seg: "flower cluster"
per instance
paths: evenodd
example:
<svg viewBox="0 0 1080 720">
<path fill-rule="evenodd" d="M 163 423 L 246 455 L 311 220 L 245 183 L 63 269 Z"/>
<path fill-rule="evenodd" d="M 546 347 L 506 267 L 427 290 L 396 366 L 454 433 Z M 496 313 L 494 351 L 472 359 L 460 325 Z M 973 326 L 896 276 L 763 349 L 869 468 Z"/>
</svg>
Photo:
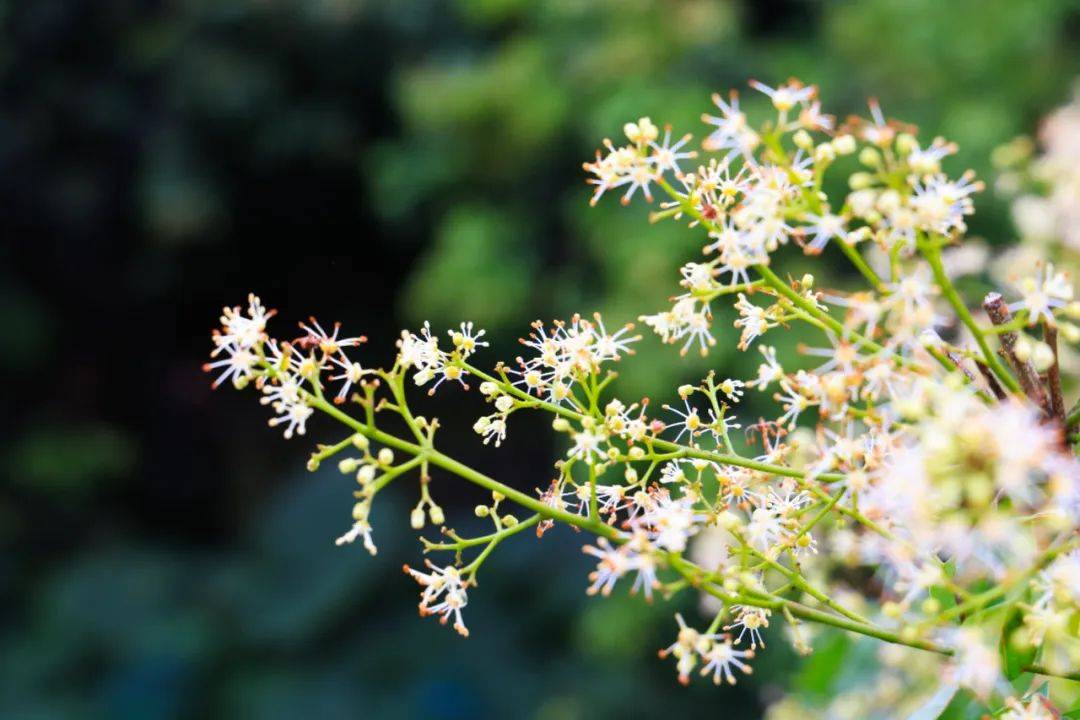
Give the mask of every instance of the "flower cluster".
<svg viewBox="0 0 1080 720">
<path fill-rule="evenodd" d="M 607 596 L 621 587 L 650 601 L 698 590 L 712 621 L 700 632 L 678 614 L 678 636 L 660 655 L 674 657 L 680 683 L 695 673 L 733 684 L 780 624 L 799 654 L 811 654 L 821 626 L 883 641 L 878 681 L 828 708 L 835 716 L 882 717 L 945 706 L 960 691 L 998 717 L 1054 717 L 1053 699 L 1029 691 L 1023 673 L 1075 678 L 1080 662 L 1080 460 L 1080 409 L 1065 402 L 1064 346 L 1080 340 L 1080 310 L 1065 266 L 1046 263 L 987 295 L 974 312 L 952 281 L 957 275 L 984 273 L 985 257 L 960 244 L 981 183 L 969 173 L 951 176 L 944 166 L 957 147 L 942 138 L 920 142 L 914 128 L 886 118 L 875 101 L 867 118 L 836 119 L 824 113 L 815 88 L 793 80 L 775 87 L 752 81 L 770 115 L 755 125 L 735 93 L 715 97 L 699 165 L 689 140 L 642 118 L 623 127 L 627 145 L 608 141 L 586 168 L 596 204 L 608 190 L 620 189 L 622 201 L 666 195 L 651 218 L 685 223 L 705 237 L 705 260 L 685 263 L 671 307 L 639 318 L 665 342 L 706 353 L 722 341 L 761 358 L 751 378 L 725 378 L 711 371 L 698 383 L 676 387 L 652 417 L 650 402 L 615 397 L 613 364 L 633 354 L 633 325 L 609 331 L 600 315 L 532 325 L 521 357 L 486 371 L 474 364 L 486 333 L 467 322 L 448 332 L 449 342 L 428 325 L 401 334 L 391 368 L 364 368 L 345 354 L 364 340 L 308 321 L 295 341 L 276 341 L 266 330 L 270 312 L 252 295 L 247 308 L 225 309 L 207 368 L 239 388 L 254 383 L 289 437 L 303 434 L 316 410 L 346 426 L 348 438 L 316 448 L 308 467 L 340 454 L 341 473 L 356 477 L 352 526 L 337 543 L 359 540 L 374 554 L 370 516 L 375 495 L 399 478 L 416 476 L 420 496 L 408 520 L 419 531 L 429 521 L 442 530 L 440 540 L 422 539 L 424 553 L 447 553 L 448 562 L 405 571 L 421 585 L 419 609 L 468 634 L 462 614 L 483 564 L 497 546 L 531 527 L 539 538 L 559 524 L 591 535 L 582 550 L 597 562 L 585 583 L 587 594 Z M 511 414 L 546 412 L 561 445 L 548 486 L 531 494 L 469 467 L 435 447 L 439 422 L 409 410 L 409 385 L 438 388 L 449 379 L 468 391 L 471 377 L 491 409 L 472 426 L 485 446 L 505 443 Z M 491 502 L 474 508 L 489 532 L 466 537 L 450 526 L 428 490 L 432 472 L 454 475 L 491 492 Z M 811 273 L 787 280 L 773 270 L 785 253 L 799 250 L 811 257 L 834 255 L 866 282 L 857 290 L 822 287 Z M 774 719 L 817 713 L 789 697 L 769 711 Z M 714 328 L 713 306 L 731 298 L 735 330 Z M 825 176 L 855 166 L 840 197 L 829 197 Z M 772 338 L 798 327 L 795 352 L 781 354 Z M 1061 137 L 1048 144 L 1048 156 L 1064 156 Z M 749 404 L 756 421 L 735 412 Z M 356 406 L 357 418 L 337 406 Z"/>
</svg>

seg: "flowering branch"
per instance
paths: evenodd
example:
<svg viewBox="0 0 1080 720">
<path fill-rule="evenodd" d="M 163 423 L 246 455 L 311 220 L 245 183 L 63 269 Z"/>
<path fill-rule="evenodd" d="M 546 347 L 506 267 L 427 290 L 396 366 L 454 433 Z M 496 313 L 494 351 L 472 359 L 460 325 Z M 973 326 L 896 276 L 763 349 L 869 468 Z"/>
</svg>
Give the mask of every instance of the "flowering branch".
<svg viewBox="0 0 1080 720">
<path fill-rule="evenodd" d="M 615 395 L 614 363 L 627 360 L 640 338 L 629 324 L 610 331 L 600 315 L 532 325 L 521 356 L 485 372 L 472 357 L 488 344 L 483 331 L 466 322 L 440 337 L 425 323 L 419 332 L 403 331 L 392 367 L 367 369 L 348 354 L 365 339 L 345 338 L 310 319 L 293 342 L 275 340 L 266 330 L 273 313 L 252 295 L 246 308 L 225 308 L 207 368 L 239 388 L 254 384 L 287 438 L 303 436 L 316 410 L 347 427 L 349 438 L 314 449 L 309 469 L 339 455 L 338 469 L 357 480 L 351 527 L 337 542 L 376 548 L 369 518 L 377 497 L 394 480 L 416 476 L 419 498 L 408 519 L 412 528 L 441 527 L 442 541 L 420 538 L 424 554 L 449 553 L 449 563 L 404 569 L 420 586 L 419 610 L 467 636 L 464 612 L 480 569 L 501 543 L 534 527 L 537 538 L 561 524 L 592 537 L 582 550 L 596 561 L 586 592 L 607 596 L 623 582 L 647 600 L 692 588 L 720 604 L 704 633 L 677 614 L 678 639 L 659 654 L 674 657 L 680 682 L 696 672 L 730 684 L 746 672 L 777 618 L 788 625 L 799 653 L 813 652 L 803 623 L 818 624 L 941 655 L 941 677 L 1006 713 L 1028 708 L 1005 683 L 1020 666 L 1068 678 L 1080 660 L 1074 632 L 1080 617 L 1080 463 L 1063 442 L 1080 422 L 1076 408 L 1065 414 L 1057 338 L 1080 338 L 1070 321 L 1080 316 L 1065 275 L 1049 266 L 1022 283 L 1019 302 L 987 298 L 993 328 L 980 328 L 950 277 L 944 247 L 960 243 L 980 184 L 969 172 L 950 180 L 941 165 L 956 147 L 939 138 L 926 145 L 871 103 L 871 119 L 852 118 L 841 127 L 821 111 L 815 89 L 793 81 L 775 88 L 752 82 L 770 100 L 776 115 L 755 130 L 739 106 L 739 95 L 713 96 L 720 115 L 702 117 L 713 129 L 701 147 L 714 156 L 689 173 L 680 167 L 699 154 L 645 117 L 624 127 L 627 145 L 607 141 L 586 166 L 595 201 L 619 187 L 624 205 L 659 186 L 668 197 L 650 217 L 699 227 L 707 233 L 706 261 L 685 264 L 670 308 L 639 319 L 665 342 L 706 353 L 717 344 L 711 304 L 732 297 L 740 351 L 758 343 L 761 362 L 752 378 L 724 378 L 710 371 L 699 384 L 680 385 L 654 416 L 648 399 L 626 404 Z M 409 381 L 433 394 L 443 387 L 475 388 L 490 407 L 472 426 L 485 445 L 502 446 L 516 412 L 545 412 L 564 447 L 549 486 L 531 494 L 507 485 L 435 448 L 439 420 L 415 415 L 409 405 Z M 836 245 L 869 286 L 855 291 L 817 288 L 812 274 L 789 283 L 773 268 L 777 251 L 790 242 L 814 257 Z M 487 490 L 492 500 L 474 509 L 492 530 L 469 538 L 449 529 L 430 484 L 432 473 L 445 473 Z M 823 191 L 825 174 L 840 155 L 855 155 L 865 169 L 848 176 L 849 195 L 834 201 Z M 816 330 L 791 359 L 759 341 L 771 332 L 800 322 Z M 937 335 L 942 300 L 973 334 L 979 351 L 951 345 Z M 776 411 L 743 429 L 736 409 L 751 390 Z M 1045 343 L 1033 346 L 1021 333 L 1039 323 Z M 988 337 L 996 335 L 1013 372 L 992 351 Z M 363 410 L 358 419 L 341 407 L 350 402 Z M 400 432 L 386 430 L 387 413 Z M 508 503 L 529 513 L 520 520 Z"/>
</svg>

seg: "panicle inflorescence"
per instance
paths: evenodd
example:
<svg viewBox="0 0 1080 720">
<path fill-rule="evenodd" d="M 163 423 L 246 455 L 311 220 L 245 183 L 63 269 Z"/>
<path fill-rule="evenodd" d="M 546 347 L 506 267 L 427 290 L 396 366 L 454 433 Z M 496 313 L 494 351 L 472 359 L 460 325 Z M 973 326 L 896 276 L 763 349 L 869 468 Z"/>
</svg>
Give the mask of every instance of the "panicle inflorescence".
<svg viewBox="0 0 1080 720">
<path fill-rule="evenodd" d="M 881 686 L 849 700 L 874 718 L 897 684 L 921 688 L 948 682 L 929 702 L 962 688 L 1006 717 L 1039 717 L 1052 706 L 1042 696 L 1014 695 L 1007 682 L 1021 652 L 1034 673 L 1070 675 L 1080 663 L 1075 627 L 1080 620 L 1080 463 L 1075 455 L 1080 411 L 1064 407 L 1062 344 L 1080 341 L 1079 312 L 1066 265 L 1046 263 L 1012 282 L 1017 293 L 983 300 L 989 323 L 977 319 L 952 282 L 956 275 L 982 273 L 986 254 L 958 254 L 980 183 L 969 171 L 952 177 L 945 167 L 957 146 L 941 138 L 921 142 L 912 127 L 887 118 L 874 100 L 867 118 L 825 115 L 816 88 L 794 80 L 775 86 L 750 82 L 765 102 L 747 103 L 736 93 L 715 95 L 700 159 L 689 138 L 644 117 L 624 125 L 625 145 L 606 140 L 586 166 L 594 204 L 615 189 L 623 202 L 665 196 L 651 219 L 684 222 L 705 236 L 704 257 L 684 264 L 669 308 L 638 318 L 664 341 L 705 355 L 719 344 L 754 353 L 756 369 L 749 378 L 728 378 L 709 372 L 700 383 L 674 387 L 667 403 L 631 402 L 613 396 L 614 369 L 641 339 L 630 324 L 609 327 L 599 314 L 531 325 L 520 356 L 487 372 L 473 364 L 488 336 L 470 322 L 440 334 L 428 324 L 401 334 L 391 368 L 369 368 L 347 353 L 366 340 L 310 319 L 290 342 L 268 335 L 269 312 L 253 294 L 246 307 L 225 308 L 207 367 L 219 384 L 255 385 L 287 438 L 304 434 L 317 410 L 347 427 L 348 437 L 313 452 L 309 469 L 336 455 L 341 473 L 356 478 L 351 526 L 337 544 L 359 541 L 374 555 L 371 516 L 375 495 L 397 478 L 415 476 L 420 496 L 408 520 L 419 531 L 430 521 L 443 537 L 422 539 L 424 553 L 445 553 L 448 561 L 405 570 L 421 587 L 419 610 L 468 635 L 462 613 L 482 565 L 499 544 L 531 527 L 539 538 L 560 523 L 594 537 L 582 549 L 597 564 L 585 583 L 587 594 L 607 596 L 621 587 L 650 601 L 696 588 L 714 620 L 699 632 L 677 614 L 678 636 L 660 655 L 674 657 L 681 683 L 695 672 L 733 684 L 779 623 L 800 655 L 813 652 L 812 622 L 943 657 L 938 666 L 907 662 L 893 651 L 880 653 Z M 550 482 L 530 495 L 463 464 L 434 446 L 439 421 L 415 415 L 407 404 L 409 384 L 436 390 L 448 381 L 467 391 L 474 380 L 489 410 L 472 425 L 481 443 L 498 448 L 507 442 L 509 419 L 516 412 L 547 412 L 560 445 Z M 474 514 L 491 531 L 466 537 L 450 526 L 429 488 L 433 473 L 457 476 L 492 492 Z M 784 278 L 772 269 L 782 256 L 799 249 L 812 259 L 828 252 L 864 281 L 859 289 L 823 288 L 813 274 Z M 825 193 L 825 176 L 855 166 L 840 197 Z M 734 330 L 715 329 L 713 308 L 731 302 Z M 1059 175 L 1072 171 L 1052 155 L 1044 162 Z M 770 106 L 766 120 L 753 124 L 747 111 Z M 798 711 L 798 704 L 784 701 L 772 715 Z M 532 513 L 520 519 L 507 505 Z"/>
</svg>

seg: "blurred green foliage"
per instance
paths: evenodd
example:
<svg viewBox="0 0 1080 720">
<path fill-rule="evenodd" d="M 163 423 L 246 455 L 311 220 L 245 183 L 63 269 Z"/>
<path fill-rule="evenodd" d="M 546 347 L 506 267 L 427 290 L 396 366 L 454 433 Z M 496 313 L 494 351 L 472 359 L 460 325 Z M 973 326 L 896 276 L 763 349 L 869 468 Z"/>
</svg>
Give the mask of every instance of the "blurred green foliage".
<svg viewBox="0 0 1080 720">
<path fill-rule="evenodd" d="M 265 259 L 269 243 L 251 217 L 283 217 L 258 182 L 283 167 L 321 167 L 361 178 L 362 192 L 304 196 L 308 175 L 297 171 L 288 246 L 264 267 L 283 288 L 303 272 L 309 222 L 364 206 L 380 220 L 367 236 L 351 238 L 348 253 L 362 273 L 377 243 L 423 248 L 396 298 L 402 323 L 430 319 L 436 327 L 470 318 L 501 337 L 497 356 L 508 359 L 530 320 L 599 309 L 612 324 L 660 309 L 676 288 L 677 268 L 698 254 L 704 238 L 672 223 L 649 225 L 644 207 L 621 208 L 614 199 L 590 210 L 581 164 L 628 120 L 644 115 L 700 136 L 710 92 L 795 76 L 820 86 L 826 112 L 863 112 L 867 96 L 879 97 L 887 113 L 960 143 L 956 164 L 990 176 L 989 153 L 1063 99 L 1080 67 L 1074 0 L 903 0 L 750 2 L 691 0 L 245 0 L 91 3 L 50 1 L 0 5 L 10 31 L 0 46 L 0 77 L 30 100 L 0 110 L 0 158 L 28 158 L 42 214 L 54 216 L 77 238 L 100 220 L 104 203 L 134 208 L 137 218 L 132 293 L 162 282 L 179 248 L 218 242 L 183 288 L 195 288 L 213 259 L 242 252 Z M 415 588 L 400 575 L 401 557 L 416 557 L 415 542 L 403 532 L 405 507 L 380 506 L 375 519 L 380 556 L 334 549 L 349 491 L 333 473 L 294 477 L 234 436 L 233 418 L 214 426 L 233 454 L 220 459 L 231 483 L 219 498 L 238 525 L 218 541 L 177 541 L 154 531 L 158 515 L 137 505 L 97 519 L 89 498 L 156 484 L 173 446 L 147 460 L 140 427 L 112 422 L 122 383 L 93 417 L 75 420 L 62 413 L 11 430 L 2 458 L 11 482 L 0 504 L 0 532 L 9 548 L 0 576 L 12 622 L 5 623 L 0 667 L 0 717 L 25 718 L 574 717 L 757 716 L 760 702 L 784 685 L 821 698 L 838 683 L 855 682 L 866 652 L 846 639 L 826 640 L 819 657 L 790 679 L 791 655 L 778 635 L 736 689 L 677 688 L 674 670 L 654 657 L 673 635 L 672 609 L 693 613 L 694 598 L 647 607 L 639 598 L 583 599 L 587 563 L 569 532 L 510 544 L 492 558 L 470 605 L 474 635 L 467 642 L 415 615 Z M 745 376 L 757 358 L 736 354 L 732 328 L 708 359 L 685 358 L 649 336 L 624 371 L 619 393 L 626 398 L 659 393 L 710 368 Z M 5 367 L 26 372 L 61 344 L 47 303 L 0 268 Z M 522 488 L 544 485 L 547 468 L 506 458 L 537 443 L 515 439 L 494 461 Z M 1010 239 L 1004 204 L 985 192 L 971 228 L 997 244 Z M 813 263 L 792 254 L 781 268 L 796 277 L 809 269 L 826 283 L 842 280 L 845 266 L 829 254 Z M 64 267 L 114 251 L 110 239 L 53 260 Z M 385 316 L 390 300 L 348 287 L 350 302 Z M 51 528 L 25 527 L 18 503 L 46 509 Z M 163 403 L 168 391 L 159 377 L 147 401 Z M 53 36 L 78 38 L 62 48 L 47 44 Z M 801 336 L 785 332 L 775 343 L 792 346 Z M 747 97 L 750 113 L 765 111 L 759 99 Z M 718 329 L 733 319 L 718 307 Z M 131 191 L 112 188 L 118 172 Z M 302 307 L 304 297 L 273 299 Z M 296 467 L 303 452 L 289 445 Z"/>
</svg>

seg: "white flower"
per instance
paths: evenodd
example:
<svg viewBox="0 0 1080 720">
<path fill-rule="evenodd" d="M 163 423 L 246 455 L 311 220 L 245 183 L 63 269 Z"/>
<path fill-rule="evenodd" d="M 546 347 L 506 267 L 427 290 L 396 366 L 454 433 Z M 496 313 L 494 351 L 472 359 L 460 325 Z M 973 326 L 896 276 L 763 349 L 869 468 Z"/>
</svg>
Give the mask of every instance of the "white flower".
<svg viewBox="0 0 1080 720">
<path fill-rule="evenodd" d="M 667 125 L 662 143 L 658 144 L 654 141 L 650 141 L 649 145 L 653 150 L 653 154 L 649 159 L 660 173 L 672 169 L 677 175 L 682 173 L 678 162 L 685 159 L 692 159 L 697 157 L 697 151 L 678 152 L 691 138 L 691 134 L 685 134 L 675 145 L 671 144 L 671 126 Z"/>
<path fill-rule="evenodd" d="M 361 538 L 365 549 L 373 556 L 377 554 L 377 549 L 372 539 L 372 528 L 366 519 L 355 521 L 352 527 L 344 534 L 335 540 L 335 544 L 339 546 L 353 543 L 356 539 Z"/>
<path fill-rule="evenodd" d="M 349 338 L 339 338 L 341 323 L 334 323 L 332 333 L 327 333 L 314 317 L 309 317 L 310 326 L 304 323 L 299 323 L 300 328 L 304 330 L 306 334 L 296 341 L 297 345 L 305 350 L 316 347 L 320 349 L 324 356 L 336 355 L 343 346 L 356 346 L 367 341 L 366 337 L 360 336 Z"/>
<path fill-rule="evenodd" d="M 250 350 L 241 346 L 232 344 L 220 345 L 215 351 L 214 355 L 223 350 L 229 357 L 204 364 L 203 370 L 208 372 L 220 368 L 225 368 L 212 384 L 212 388 L 217 388 L 227 380 L 238 386 L 246 379 L 251 377 L 257 358 Z"/>
<path fill-rule="evenodd" d="M 453 618 L 453 628 L 461 635 L 467 637 L 469 632 L 464 623 L 462 613 L 468 602 L 465 584 L 458 569 L 452 566 L 438 567 L 428 561 L 424 561 L 431 573 L 423 573 L 412 569 L 406 564 L 403 569 L 423 587 L 419 609 L 422 616 L 439 615 L 441 624 L 445 624 Z"/>
<path fill-rule="evenodd" d="M 761 140 L 758 134 L 748 126 L 746 115 L 740 111 L 738 94 L 733 89 L 730 94 L 730 102 L 725 102 L 719 94 L 712 94 L 712 100 L 721 112 L 721 118 L 705 114 L 701 116 L 703 122 L 713 125 L 717 128 L 703 141 L 703 147 L 710 151 L 728 151 L 725 161 L 741 154 L 748 163 L 753 161 L 753 152 Z"/>
<path fill-rule="evenodd" d="M 447 330 L 450 336 L 454 347 L 461 355 L 464 360 L 475 352 L 477 348 L 490 346 L 488 342 L 480 340 L 487 332 L 482 329 L 475 331 L 473 322 L 461 322 L 459 331 Z"/>
<path fill-rule="evenodd" d="M 1035 277 L 1026 277 L 1016 284 L 1022 295 L 1022 300 L 1009 305 L 1009 309 L 1014 312 L 1023 308 L 1029 312 L 1029 325 L 1034 325 L 1041 321 L 1055 326 L 1054 310 L 1065 306 L 1073 299 L 1074 291 L 1067 272 L 1055 272 L 1053 264 L 1047 263 Z"/>
<path fill-rule="evenodd" d="M 345 402 L 349 391 L 354 385 L 359 383 L 365 375 L 372 373 L 374 371 L 364 369 L 360 363 L 350 361 L 343 353 L 339 356 L 332 356 L 329 360 L 343 370 L 340 374 L 328 376 L 331 381 L 345 381 L 333 401 L 338 404 Z"/>
<path fill-rule="evenodd" d="M 706 662 L 701 671 L 702 677 L 712 673 L 714 684 L 720 684 L 722 678 L 726 680 L 729 684 L 734 685 L 736 681 L 732 668 L 736 668 L 747 674 L 752 674 L 752 668 L 742 660 L 755 657 L 753 649 L 741 650 L 736 649 L 729 639 L 725 638 L 719 641 L 714 641 L 708 651 L 703 654 L 703 658 Z"/>
<path fill-rule="evenodd" d="M 807 247 L 808 251 L 820 253 L 831 239 L 837 238 L 841 241 L 846 241 L 846 220 L 841 216 L 826 213 L 819 215 L 807 213 L 803 219 L 811 223 L 802 229 L 812 238 Z"/>
<path fill-rule="evenodd" d="M 724 630 L 739 629 L 739 634 L 735 640 L 736 644 L 742 642 L 744 636 L 749 634 L 750 646 L 751 650 L 755 650 L 758 646 L 765 647 L 761 634 L 761 629 L 769 626 L 768 618 L 771 613 L 769 609 L 740 605 L 733 605 L 732 610 L 735 615 L 735 621 L 732 625 L 724 626 Z"/>
<path fill-rule="evenodd" d="M 585 428 L 573 435 L 574 443 L 567 455 L 572 458 L 582 460 L 587 464 L 592 465 L 596 460 L 603 457 L 603 452 L 600 445 L 606 439 L 606 435 L 588 428 Z"/>
<path fill-rule="evenodd" d="M 483 437 L 483 441 L 485 445 L 494 440 L 494 446 L 499 447 L 506 437 L 507 425 L 506 415 L 502 413 L 498 413 L 493 415 L 479 418 L 473 426 L 474 431 Z"/>
<path fill-rule="evenodd" d="M 772 88 L 756 80 L 750 80 L 749 85 L 768 96 L 776 109 L 784 113 L 793 108 L 797 103 L 810 101 L 816 95 L 816 86 L 804 86 L 796 80 L 792 80 L 787 84 Z"/>
</svg>

